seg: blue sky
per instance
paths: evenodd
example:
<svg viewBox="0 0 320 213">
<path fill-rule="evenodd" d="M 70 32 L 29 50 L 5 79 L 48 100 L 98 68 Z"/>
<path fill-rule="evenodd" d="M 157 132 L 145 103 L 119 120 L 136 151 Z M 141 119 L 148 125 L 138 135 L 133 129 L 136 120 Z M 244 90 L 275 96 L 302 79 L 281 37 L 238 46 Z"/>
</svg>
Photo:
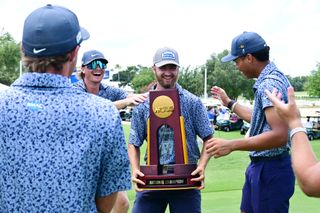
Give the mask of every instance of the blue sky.
<svg viewBox="0 0 320 213">
<path fill-rule="evenodd" d="M 230 48 L 233 37 L 245 31 L 255 31 L 263 37 L 271 48 L 271 58 L 284 73 L 293 76 L 308 75 L 320 61 L 320 0 L 241 0 L 195 0 L 116 0 L 54 0 L 50 1 L 36 0 L 0 0 L 0 29 L 10 33 L 17 41 L 21 41 L 23 22 L 27 15 L 35 9 L 49 3 L 67 7 L 76 13 L 81 25 L 89 31 L 92 37 L 88 40 L 82 43 L 79 56 L 79 64 L 83 52 L 92 49 L 96 49 L 103 52 L 109 61 L 109 68 L 113 68 L 117 63 L 123 67 L 140 64 L 146 66 L 151 66 L 153 55 L 157 48 L 165 46 L 173 47 L 179 52 L 180 62 L 184 67 L 191 65 L 193 67 L 203 65 L 210 55 Z"/>
</svg>

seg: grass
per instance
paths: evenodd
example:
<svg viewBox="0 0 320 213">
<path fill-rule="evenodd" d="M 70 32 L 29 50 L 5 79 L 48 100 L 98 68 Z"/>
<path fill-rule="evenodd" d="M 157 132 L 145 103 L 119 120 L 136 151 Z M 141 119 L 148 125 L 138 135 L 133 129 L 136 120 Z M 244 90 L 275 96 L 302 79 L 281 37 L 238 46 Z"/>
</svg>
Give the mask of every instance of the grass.
<svg viewBox="0 0 320 213">
<path fill-rule="evenodd" d="M 295 91 L 295 96 L 296 100 L 300 100 L 311 101 L 319 100 L 319 97 L 314 97 L 309 95 L 307 91 Z"/>
<path fill-rule="evenodd" d="M 228 213 L 240 212 L 239 209 L 241 198 L 241 191 L 244 181 L 244 173 L 249 161 L 247 152 L 236 151 L 227 156 L 216 159 L 212 158 L 208 164 L 206 171 L 205 188 L 202 192 L 202 212 L 205 213 L 219 212 Z M 296 183 L 295 192 L 290 202 L 290 213 L 301 213 L 299 212 L 310 213 L 319 212 L 320 207 L 320 203 L 318 199 L 308 197 L 302 193 L 297 184 Z M 214 137 L 221 137 L 227 139 L 244 137 L 237 131 L 227 133 L 225 132 L 217 131 Z M 319 146 L 320 140 L 313 140 L 311 143 L 316 154 L 320 159 L 320 148 Z M 130 213 L 135 196 L 135 191 L 131 189 L 128 193 L 130 204 Z M 130 126 L 127 124 L 123 126 L 127 140 Z M 145 147 L 140 150 L 144 151 Z"/>
<path fill-rule="evenodd" d="M 295 91 L 295 97 L 304 97 L 308 96 L 308 92 L 306 91 Z"/>
</svg>

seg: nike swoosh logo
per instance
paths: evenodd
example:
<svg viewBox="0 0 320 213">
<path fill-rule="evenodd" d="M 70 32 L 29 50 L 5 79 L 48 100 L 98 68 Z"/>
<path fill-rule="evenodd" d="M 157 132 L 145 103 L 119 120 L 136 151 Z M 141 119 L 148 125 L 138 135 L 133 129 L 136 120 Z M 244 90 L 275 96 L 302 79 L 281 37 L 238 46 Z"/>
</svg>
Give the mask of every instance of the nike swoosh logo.
<svg viewBox="0 0 320 213">
<path fill-rule="evenodd" d="M 46 48 L 38 49 L 38 50 L 34 48 L 33 51 L 34 54 L 37 54 L 46 50 Z"/>
<path fill-rule="evenodd" d="M 97 56 L 97 54 L 92 54 L 91 57 L 93 57 Z"/>
</svg>

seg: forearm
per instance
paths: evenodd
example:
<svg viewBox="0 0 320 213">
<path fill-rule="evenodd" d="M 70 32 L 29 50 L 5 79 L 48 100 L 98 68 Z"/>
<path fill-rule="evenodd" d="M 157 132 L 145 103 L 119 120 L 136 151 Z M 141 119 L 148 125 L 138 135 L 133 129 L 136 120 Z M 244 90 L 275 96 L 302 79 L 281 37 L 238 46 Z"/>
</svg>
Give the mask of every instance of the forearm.
<svg viewBox="0 0 320 213">
<path fill-rule="evenodd" d="M 130 144 L 128 146 L 128 152 L 130 163 L 133 171 L 134 170 L 139 170 L 140 168 L 140 149 L 135 147 L 134 145 Z"/>
<path fill-rule="evenodd" d="M 231 141 L 232 151 L 260 151 L 269 149 L 276 148 L 283 146 L 287 144 L 287 134 L 285 134 L 281 131 L 271 130 L 258 135 L 246 138 L 235 139 Z"/>
<path fill-rule="evenodd" d="M 110 213 L 116 200 L 117 196 L 118 193 L 116 192 L 104 197 L 97 197 L 96 199 L 96 203 L 97 209 L 99 213 Z"/>
<path fill-rule="evenodd" d="M 271 129 L 269 130 L 261 133 L 257 135 L 246 138 L 245 139 L 245 143 L 240 143 L 244 141 L 243 140 L 237 143 L 234 144 L 239 146 L 235 148 L 238 150 L 259 151 L 264 150 L 271 149 L 281 147 L 286 145 L 288 141 L 288 128 L 287 123 L 286 125 L 277 114 L 274 108 L 275 107 L 267 107 L 263 110 L 266 118 L 266 121 Z M 234 106 L 236 111 L 240 110 L 242 106 L 240 105 L 238 106 Z"/>
<path fill-rule="evenodd" d="M 292 165 L 300 186 L 307 195 L 312 196 L 320 197 L 320 164 L 317 159 L 313 151 L 307 136 L 304 132 L 297 132 L 292 138 Z"/>
<path fill-rule="evenodd" d="M 126 99 L 121 99 L 123 100 L 114 101 L 113 103 L 116 107 L 118 110 L 122 109 L 126 107 L 130 104 L 128 100 Z"/>
<path fill-rule="evenodd" d="M 240 118 L 248 122 L 249 124 L 251 121 L 252 113 L 252 109 L 246 106 L 241 104 L 238 102 L 237 102 L 233 109 L 233 112 L 237 114 Z"/>
<path fill-rule="evenodd" d="M 205 150 L 205 144 L 206 144 L 204 141 L 203 146 L 201 152 L 200 158 L 198 163 L 198 167 L 203 167 L 201 168 L 205 169 L 211 157 Z"/>
</svg>

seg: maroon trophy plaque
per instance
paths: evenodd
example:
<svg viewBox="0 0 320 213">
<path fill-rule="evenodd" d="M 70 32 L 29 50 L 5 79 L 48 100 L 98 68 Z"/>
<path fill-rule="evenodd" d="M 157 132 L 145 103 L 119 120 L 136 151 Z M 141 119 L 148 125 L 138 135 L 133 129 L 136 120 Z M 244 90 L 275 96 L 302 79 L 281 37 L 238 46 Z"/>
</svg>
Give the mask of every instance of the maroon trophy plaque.
<svg viewBox="0 0 320 213">
<path fill-rule="evenodd" d="M 191 179 L 199 176 L 192 176 L 191 173 L 197 168 L 197 164 L 188 164 L 188 153 L 185 134 L 184 120 L 180 111 L 180 103 L 178 93 L 176 89 L 165 89 L 167 90 L 155 91 L 150 91 L 150 116 L 147 123 L 147 144 L 148 142 L 147 151 L 147 165 L 141 165 L 140 170 L 144 175 L 144 177 L 139 177 L 146 185 L 138 184 L 138 189 L 149 190 L 174 190 L 196 188 L 201 187 L 201 182 L 190 181 Z M 164 125 L 170 127 L 173 131 L 174 144 L 175 164 L 161 165 L 159 159 L 159 139 L 158 135 L 159 129 Z"/>
</svg>

